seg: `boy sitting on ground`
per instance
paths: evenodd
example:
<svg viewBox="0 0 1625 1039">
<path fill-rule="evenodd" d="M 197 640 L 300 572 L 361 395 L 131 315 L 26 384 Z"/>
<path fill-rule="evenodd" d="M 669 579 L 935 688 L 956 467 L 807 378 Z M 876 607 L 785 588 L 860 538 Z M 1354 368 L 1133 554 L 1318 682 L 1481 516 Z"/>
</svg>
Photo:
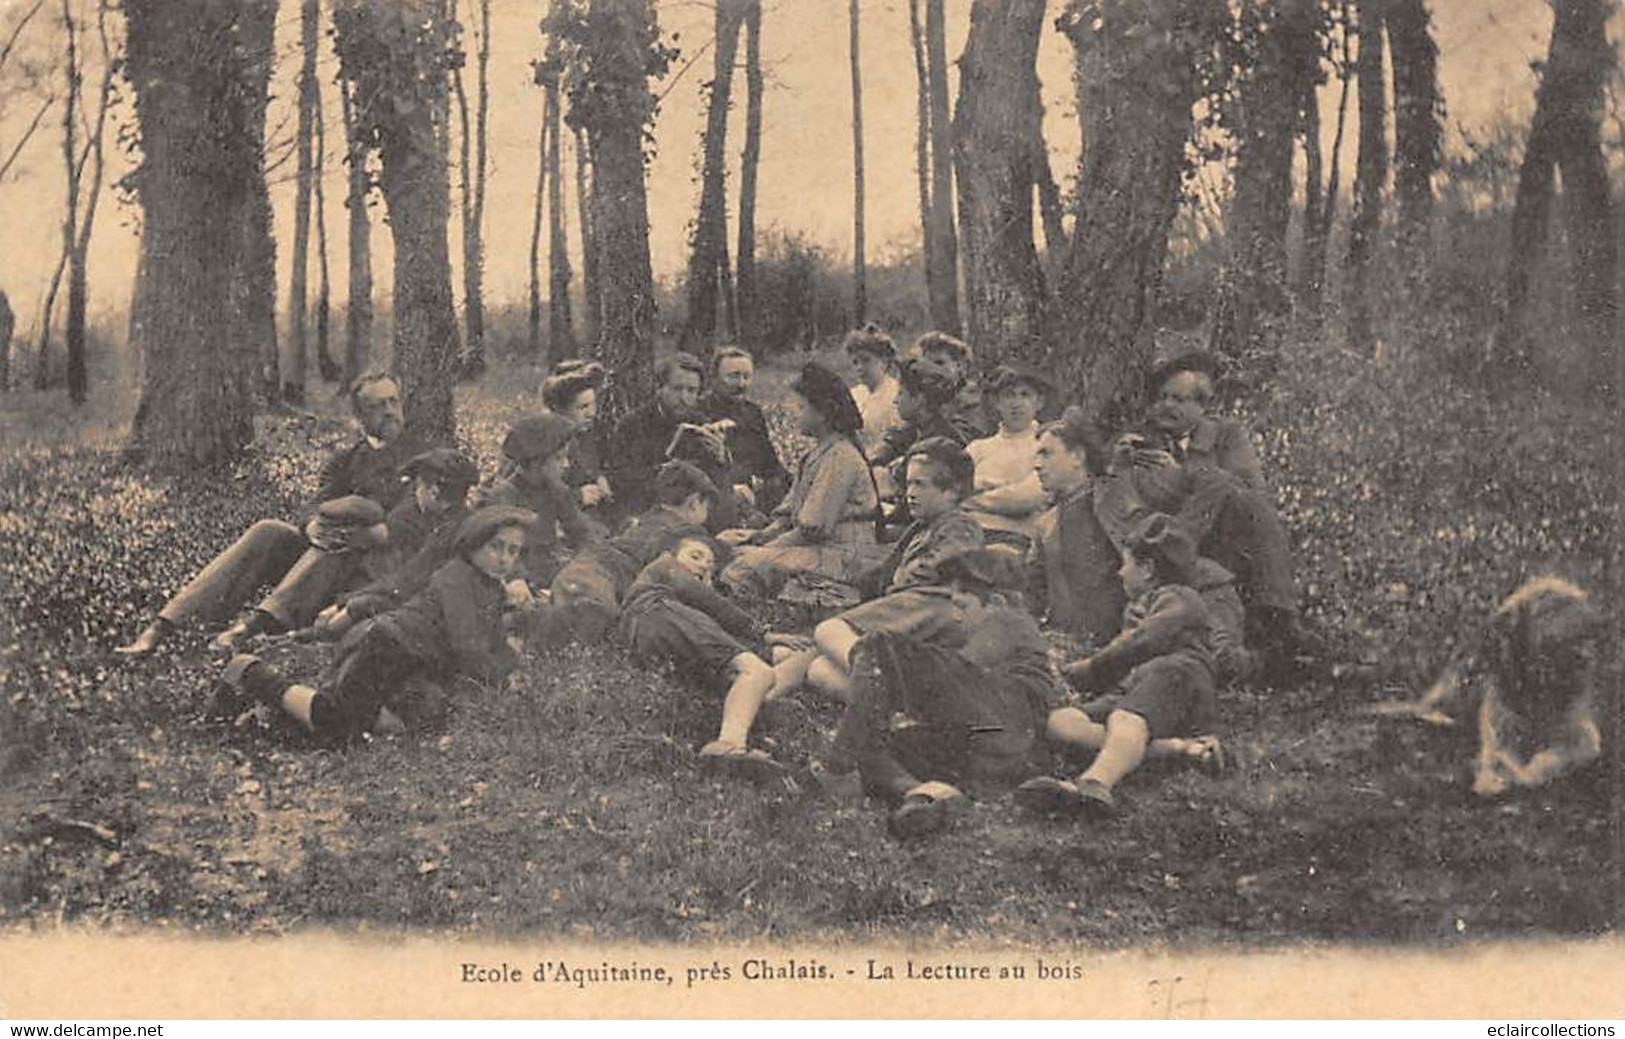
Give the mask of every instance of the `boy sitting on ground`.
<svg viewBox="0 0 1625 1039">
<path fill-rule="evenodd" d="M 567 418 L 549 412 L 515 422 L 502 443 L 503 456 L 515 467 L 511 474 L 475 492 L 474 503 L 477 508 L 493 505 L 515 506 L 534 513 L 539 519 L 526 544 L 525 577 L 543 586 L 549 584 L 569 553 L 603 537 L 603 526 L 583 515 L 574 492 L 564 482 L 567 451 L 579 427 Z"/>
<path fill-rule="evenodd" d="M 878 631 L 926 637 L 941 628 L 959 623 L 959 609 L 942 582 L 938 567 L 945 558 L 983 545 L 983 528 L 959 507 L 972 490 L 974 466 L 963 446 L 940 436 L 917 443 L 906 458 L 906 498 L 913 521 L 880 564 L 858 581 L 859 592 L 870 600 L 823 622 L 815 630 L 815 639 L 820 655 L 809 668 L 808 681 L 825 693 L 845 701 L 850 693 L 848 678 L 851 649 L 864 634 Z"/>
<path fill-rule="evenodd" d="M 1101 695 L 1081 708 L 1060 708 L 1050 715 L 1046 733 L 1056 743 L 1097 752 L 1091 765 L 1072 782 L 1041 776 L 1019 786 L 1016 801 L 1024 807 L 1049 814 L 1074 813 L 1106 818 L 1115 812 L 1114 787 L 1148 756 L 1179 756 L 1216 769 L 1224 764 L 1224 751 L 1213 731 L 1217 721 L 1211 618 L 1201 595 L 1191 586 L 1198 556 L 1192 539 L 1166 514 L 1149 515 L 1131 535 L 1120 575 L 1130 599 L 1122 632 L 1094 655 L 1063 667 L 1062 674 L 1080 692 L 1105 693 L 1120 687 L 1120 695 Z"/>
<path fill-rule="evenodd" d="M 764 751 L 748 749 L 748 735 L 762 703 L 800 685 L 811 656 L 802 638 L 771 633 L 712 587 L 720 549 L 704 534 L 678 534 L 665 550 L 643 569 L 628 591 L 620 616 L 620 633 L 637 657 L 652 664 L 666 663 L 708 685 L 722 675 L 729 680 L 718 737 L 700 750 L 703 758 L 755 774 L 780 770 Z M 765 646 L 781 645 L 793 651 L 771 666 L 764 659 Z"/>
<path fill-rule="evenodd" d="M 940 562 L 937 576 L 959 609 L 953 623 L 938 630 L 911 634 L 877 631 L 863 637 L 852 650 L 852 697 L 840 723 L 830 757 L 814 772 L 837 776 L 857 768 L 867 792 L 893 806 L 888 827 L 900 839 L 939 830 L 965 798 L 958 784 L 970 781 L 1012 782 L 1026 772 L 1055 692 L 1046 639 L 1020 600 L 1024 575 L 1019 554 L 1005 547 L 968 547 Z M 894 724 L 897 714 L 908 719 L 904 726 Z"/>
<path fill-rule="evenodd" d="M 417 730 L 441 720 L 449 704 L 446 687 L 461 678 L 489 685 L 501 682 L 517 664 L 522 646 L 514 616 L 534 607 L 527 588 L 517 578 L 528 530 L 536 521 L 535 514 L 508 506 L 492 506 L 475 512 L 459 527 L 455 558 L 435 571 L 426 588 L 403 606 L 358 624 L 338 646 L 329 680 L 317 688 L 288 682 L 273 667 L 251 654 L 232 658 L 216 690 L 216 713 L 233 716 L 255 701 L 278 707 L 323 741 L 345 742 L 396 723 Z"/>
</svg>

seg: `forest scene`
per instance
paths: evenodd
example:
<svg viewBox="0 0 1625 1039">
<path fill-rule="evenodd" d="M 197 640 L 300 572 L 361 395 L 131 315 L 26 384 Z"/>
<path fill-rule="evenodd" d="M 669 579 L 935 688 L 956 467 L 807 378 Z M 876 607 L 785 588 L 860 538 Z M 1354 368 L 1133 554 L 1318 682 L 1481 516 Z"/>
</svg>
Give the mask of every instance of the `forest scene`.
<svg viewBox="0 0 1625 1039">
<path fill-rule="evenodd" d="M 1429 945 L 1612 934 L 1625 910 L 1621 682 L 1621 248 L 1625 246 L 1625 7 L 1607 0 L 0 0 L 0 912 L 0 932 L 60 929 L 278 935 L 319 928 L 665 942 L 918 940 L 1101 947 L 1357 942 Z M 1010 386 L 1033 388 L 1032 441 L 1075 451 L 1097 502 L 1137 448 L 1121 436 L 1197 375 L 1207 422 L 1241 430 L 1289 563 L 1287 602 L 1241 591 L 1262 659 L 1277 647 L 1260 611 L 1304 634 L 1273 663 L 1215 681 L 1219 754 L 1155 756 L 1165 733 L 1150 724 L 1104 818 L 1030 811 L 1015 783 L 1100 768 L 1042 714 L 1021 772 L 991 791 L 927 782 L 882 797 L 860 753 L 861 790 L 830 780 L 860 698 L 781 678 L 800 653 L 825 664 L 827 621 L 847 617 L 849 573 L 743 595 L 732 582 L 776 532 L 765 471 L 711 482 L 709 540 L 669 540 L 715 553 L 704 582 L 756 626 L 757 648 L 700 679 L 675 655 L 652 664 L 628 615 L 588 636 L 560 620 L 564 570 L 622 532 L 654 475 L 618 476 L 694 358 L 701 411 L 742 359 L 792 518 L 833 434 L 806 417 L 859 411 L 863 366 L 866 349 L 923 389 L 934 332 L 970 351 L 949 393 L 981 387 L 959 448 L 997 438 Z M 358 626 L 320 636 L 363 579 L 349 572 L 294 621 L 273 609 L 285 572 L 333 549 L 330 502 L 360 499 L 355 531 L 385 527 L 384 508 L 335 476 L 330 457 L 412 442 L 388 477 L 408 500 L 460 452 L 472 512 L 524 506 L 525 551 L 559 545 L 521 594 L 532 625 L 505 672 L 461 676 L 444 719 L 392 730 L 393 677 L 343 741 L 313 738 Z M 1551 782 L 1486 783 L 1479 700 L 1405 713 L 1451 666 L 1532 668 L 1487 651 L 1510 593 L 1544 577 L 1596 613 L 1570 664 L 1601 747 Z M 870 467 L 842 521 L 880 551 L 909 536 L 918 441 Z M 1055 710 L 1077 710 L 1119 631 L 1061 631 L 1055 585 L 1022 622 L 1044 635 Z M 561 456 L 592 436 L 597 458 L 568 461 L 568 516 L 500 496 L 534 458 Z M 286 560 L 245 578 L 216 612 L 174 610 L 258 531 Z M 1065 503 L 1038 462 L 1046 498 L 1016 539 L 1031 582 Z M 663 451 L 733 442 L 730 412 L 687 413 Z M 257 708 L 221 709 L 252 667 L 288 676 Z M 754 725 L 715 762 L 737 695 L 755 674 Z M 560 385 L 592 387 L 596 411 L 561 433 Z M 877 640 L 834 654 L 853 687 Z M 864 464 L 888 450 L 846 430 Z"/>
</svg>

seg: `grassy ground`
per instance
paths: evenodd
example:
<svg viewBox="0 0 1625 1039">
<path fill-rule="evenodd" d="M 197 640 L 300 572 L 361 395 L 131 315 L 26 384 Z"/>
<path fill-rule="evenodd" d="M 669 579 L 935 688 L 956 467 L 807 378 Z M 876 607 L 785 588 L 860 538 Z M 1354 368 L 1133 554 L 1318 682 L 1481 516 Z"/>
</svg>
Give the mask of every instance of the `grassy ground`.
<svg viewBox="0 0 1625 1039">
<path fill-rule="evenodd" d="M 1555 789 L 1484 806 L 1465 793 L 1470 734 L 1375 723 L 1359 708 L 1419 682 L 1484 610 L 1527 573 L 1553 565 L 1616 600 L 1620 559 L 1612 419 L 1539 401 L 1498 402 L 1439 393 L 1421 368 L 1383 369 L 1329 352 L 1290 366 L 1249 406 L 1298 547 L 1309 612 L 1345 640 L 1353 667 L 1342 682 L 1227 698 L 1240 767 L 1224 780 L 1150 770 L 1125 785 L 1125 817 L 1100 830 L 1022 820 L 1006 802 L 979 803 L 953 832 L 918 846 L 888 840 L 879 811 L 821 800 L 802 782 L 749 787 L 703 777 L 693 754 L 714 725 L 715 700 L 631 666 L 610 646 L 530 660 L 523 692 L 469 701 L 445 735 L 322 752 L 256 729 L 235 731 L 201 718 L 211 668 L 199 634 L 140 666 L 118 664 L 106 649 L 131 633 L 187 574 L 258 516 L 296 515 L 322 453 L 343 434 L 335 421 L 266 421 L 259 450 L 232 474 L 156 480 L 125 470 L 101 434 L 75 448 L 82 431 L 28 396 L 0 400 L 0 678 L 0 921 L 24 928 L 68 921 L 259 934 L 319 925 L 666 940 L 920 937 L 1020 943 L 1262 942 L 1313 939 L 1457 942 L 1487 935 L 1582 934 L 1611 930 L 1620 916 L 1619 725 L 1604 765 Z M 791 764 L 818 753 L 835 719 L 830 708 L 808 701 L 774 705 L 760 729 Z M 524 403 L 477 387 L 460 399 L 464 438 L 490 469 L 502 426 Z M 308 646 L 275 649 L 291 667 L 317 666 Z M 10 436 L 20 428 L 50 429 L 54 438 Z"/>
</svg>

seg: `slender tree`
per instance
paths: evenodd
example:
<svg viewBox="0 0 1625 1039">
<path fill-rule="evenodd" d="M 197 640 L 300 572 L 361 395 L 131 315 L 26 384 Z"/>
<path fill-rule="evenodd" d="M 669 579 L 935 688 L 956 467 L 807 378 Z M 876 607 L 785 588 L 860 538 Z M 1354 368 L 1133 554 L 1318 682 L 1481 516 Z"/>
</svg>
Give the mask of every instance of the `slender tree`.
<svg viewBox="0 0 1625 1039">
<path fill-rule="evenodd" d="M 1433 177 L 1439 166 L 1442 104 L 1438 79 L 1438 49 L 1432 35 L 1429 12 L 1425 0 L 1388 0 L 1386 27 L 1392 62 L 1394 121 L 1394 191 L 1397 219 L 1396 234 L 1401 288 L 1413 296 L 1425 286 L 1430 265 L 1427 261 L 1433 209 Z"/>
<path fill-rule="evenodd" d="M 320 17 L 320 0 L 300 0 L 300 42 L 302 61 L 298 80 L 296 146 L 297 165 L 293 239 L 289 295 L 289 345 L 287 363 L 283 370 L 282 397 L 291 404 L 304 404 L 309 348 L 308 270 L 313 196 L 315 99 L 319 91 L 317 69 Z"/>
<path fill-rule="evenodd" d="M 969 336 L 990 363 L 1007 356 L 1033 359 L 1041 335 L 1047 286 L 1034 244 L 1033 201 L 1038 179 L 1032 122 L 1040 112 L 1036 60 L 1045 11 L 1045 0 L 978 0 L 972 5 L 970 29 L 960 63 L 959 92 L 953 124 L 960 246 Z"/>
<path fill-rule="evenodd" d="M 562 159 L 563 141 L 560 97 L 557 88 L 547 91 L 545 110 L 547 125 L 547 212 L 549 235 L 549 305 L 548 338 L 550 360 L 573 357 L 578 353 L 574 330 L 571 296 L 572 271 L 569 258 L 562 179 Z"/>
<path fill-rule="evenodd" d="M 1052 283 L 1059 281 L 1061 272 L 1060 265 L 1065 255 L 1067 241 L 1064 226 L 1064 206 L 1060 189 L 1053 172 L 1048 143 L 1043 133 L 1044 110 L 1040 83 L 1032 96 L 1033 107 L 1027 122 L 1029 127 L 1028 142 L 1032 156 L 1031 160 L 1045 241 L 1046 271 Z"/>
<path fill-rule="evenodd" d="M 1315 188 L 1306 188 L 1306 208 L 1303 229 L 1303 255 L 1299 294 L 1311 313 L 1318 315 L 1324 300 L 1326 262 L 1331 227 L 1340 194 L 1340 179 L 1348 109 L 1355 69 L 1353 55 L 1352 0 L 1338 0 L 1336 23 L 1337 38 L 1341 41 L 1341 54 L 1335 63 L 1339 79 L 1337 113 L 1331 151 L 1324 165 L 1328 167 L 1324 191 L 1320 190 L 1318 89 L 1313 88 L 1304 101 L 1306 165 L 1314 169 Z"/>
<path fill-rule="evenodd" d="M 928 293 L 932 324 L 935 329 L 957 336 L 961 330 L 958 294 L 959 265 L 954 206 L 952 125 L 949 108 L 946 47 L 946 27 L 943 0 L 926 0 L 926 44 L 932 189 L 929 209 L 932 267 Z"/>
<path fill-rule="evenodd" d="M 65 331 L 68 389 L 70 401 L 76 405 L 85 403 L 88 395 L 86 308 L 89 290 L 88 255 L 104 180 L 104 134 L 118 61 L 108 38 L 106 3 L 98 2 L 96 23 L 102 66 L 102 76 L 98 92 L 97 113 L 86 144 L 90 165 L 89 181 L 85 188 L 85 209 L 79 220 L 69 262 L 68 300 Z M 86 159 L 81 155 L 80 164 L 82 175 Z"/>
<path fill-rule="evenodd" d="M 485 370 L 485 312 L 483 292 L 484 255 L 483 240 L 483 218 L 487 168 L 487 150 L 489 38 L 489 0 L 470 0 L 476 16 L 476 104 L 472 123 L 463 72 L 464 60 L 454 60 L 451 67 L 451 84 L 459 121 L 460 208 L 465 337 L 465 351 L 462 364 L 463 375 L 475 378 Z M 451 0 L 450 16 L 460 35 L 464 32 L 457 22 L 456 0 Z"/>
<path fill-rule="evenodd" d="M 936 272 L 935 241 L 932 213 L 931 131 L 930 114 L 931 90 L 926 53 L 925 31 L 920 8 L 920 0 L 909 0 L 910 39 L 916 75 L 915 164 L 923 271 L 928 295 L 928 310 L 935 301 Z"/>
<path fill-rule="evenodd" d="M 1231 25 L 1224 0 L 1074 0 L 1059 23 L 1075 49 L 1078 103 L 1084 142 L 1075 204 L 1076 218 L 1050 341 L 1053 367 L 1087 411 L 1105 426 L 1121 420 L 1124 401 L 1135 393 L 1151 356 L 1151 311 L 1160 286 L 1169 229 L 1181 198 L 1186 146 L 1191 134 L 1192 108 L 1211 63 L 1215 42 Z"/>
<path fill-rule="evenodd" d="M 339 380 L 343 371 L 333 356 L 331 348 L 331 278 L 328 239 L 325 217 L 325 173 L 326 169 L 325 120 L 321 91 L 317 89 L 314 100 L 315 172 L 313 183 L 313 205 L 315 213 L 318 271 L 318 282 L 314 322 L 318 370 L 323 380 L 329 383 Z"/>
<path fill-rule="evenodd" d="M 348 290 L 344 370 L 346 382 L 352 382 L 364 371 L 371 349 L 373 315 L 370 235 L 371 227 L 368 204 L 371 182 L 368 170 L 369 148 L 356 115 L 353 84 L 340 80 L 341 111 L 346 137 L 346 197 L 348 246 L 347 250 Z"/>
<path fill-rule="evenodd" d="M 756 222 L 756 204 L 760 161 L 764 83 L 761 60 L 760 36 L 762 17 L 761 0 L 746 0 L 744 21 L 746 102 L 744 136 L 741 158 L 735 280 L 738 336 L 748 341 L 755 341 L 759 324 L 757 312 L 757 276 L 755 254 Z"/>
<path fill-rule="evenodd" d="M 10 367 L 12 338 L 15 328 L 15 314 L 10 304 L 9 298 L 4 291 L 0 288 L 0 393 L 8 392 L 10 387 Z"/>
<path fill-rule="evenodd" d="M 1382 220 L 1384 192 L 1389 170 L 1385 65 L 1384 20 L 1387 0 L 1357 0 L 1358 57 L 1356 71 L 1359 106 L 1359 150 L 1357 159 L 1353 214 L 1349 230 L 1345 303 L 1350 341 L 1357 349 L 1370 350 L 1374 346 L 1375 336 L 1371 316 L 1371 262 Z"/>
<path fill-rule="evenodd" d="M 602 325 L 602 299 L 598 273 L 599 263 L 599 248 L 594 226 L 590 183 L 591 153 L 585 132 L 579 127 L 573 130 L 573 154 L 582 263 L 583 300 L 586 313 L 584 329 L 585 341 L 596 349 Z"/>
<path fill-rule="evenodd" d="M 132 308 L 133 345 L 142 358 L 142 387 L 131 444 L 152 464 L 178 468 L 209 466 L 232 458 L 252 439 L 252 370 L 259 350 L 263 316 L 245 297 L 263 293 L 264 283 L 253 271 L 261 260 L 249 238 L 263 227 L 254 214 L 263 180 L 264 109 L 268 91 L 275 21 L 275 0 L 246 0 L 228 5 L 206 0 L 123 0 L 127 31 L 127 74 L 134 91 L 142 161 L 130 178 L 142 210 L 141 263 Z"/>
<path fill-rule="evenodd" d="M 1533 274 L 1544 247 L 1556 173 L 1561 169 L 1565 228 L 1570 242 L 1569 271 L 1579 336 L 1587 364 L 1570 366 L 1576 387 L 1598 392 L 1612 385 L 1619 353 L 1617 298 L 1615 294 L 1618 260 L 1606 159 L 1602 152 L 1599 126 L 1607 80 L 1617 59 L 1607 41 L 1607 24 L 1614 5 L 1605 0 L 1557 0 L 1550 47 L 1537 91 L 1535 113 L 1520 172 L 1513 217 L 1504 304 L 1490 355 L 1497 374 L 1513 383 L 1533 376 L 1535 355 L 1526 325 Z"/>
<path fill-rule="evenodd" d="M 450 202 L 445 151 L 449 65 L 453 56 L 451 21 L 444 0 L 341 0 L 334 9 L 341 71 L 367 103 L 356 105 L 358 132 L 380 155 L 379 180 L 394 238 L 394 370 L 405 391 L 407 429 L 429 440 L 449 440 L 456 428 L 451 389 L 459 355 L 458 331 L 451 287 L 447 228 Z"/>
<path fill-rule="evenodd" d="M 706 122 L 702 136 L 701 192 L 691 237 L 687 279 L 688 314 L 681 341 L 684 350 L 708 356 L 717 339 L 719 294 L 724 290 L 719 280 L 726 243 L 726 140 L 733 79 L 739 40 L 748 0 L 717 0 L 714 10 L 713 78 L 701 89 L 706 99 Z"/>
<path fill-rule="evenodd" d="M 543 111 L 539 126 L 538 160 L 532 211 L 532 221 L 528 262 L 528 288 L 527 347 L 532 357 L 543 357 L 545 346 L 542 337 L 542 315 L 543 297 L 541 285 L 541 252 L 549 159 L 550 116 L 556 86 L 545 83 L 544 62 L 537 62 L 536 79 L 543 85 L 545 93 Z"/>
<path fill-rule="evenodd" d="M 65 199 L 61 246 L 43 306 L 35 374 L 35 389 L 44 391 L 49 385 L 51 331 L 57 297 L 65 270 L 74 251 L 77 234 L 80 183 L 84 167 L 78 156 L 77 136 L 79 107 L 82 102 L 82 71 L 78 55 L 78 29 L 68 0 L 61 0 L 60 15 L 64 31 L 64 106 L 61 139 L 65 187 Z"/>
<path fill-rule="evenodd" d="M 867 305 L 867 284 L 865 230 L 865 172 L 863 142 L 861 56 L 860 26 L 861 22 L 860 0 L 849 0 L 849 57 L 851 86 L 854 186 L 853 287 L 853 326 L 861 325 L 866 319 Z"/>
</svg>

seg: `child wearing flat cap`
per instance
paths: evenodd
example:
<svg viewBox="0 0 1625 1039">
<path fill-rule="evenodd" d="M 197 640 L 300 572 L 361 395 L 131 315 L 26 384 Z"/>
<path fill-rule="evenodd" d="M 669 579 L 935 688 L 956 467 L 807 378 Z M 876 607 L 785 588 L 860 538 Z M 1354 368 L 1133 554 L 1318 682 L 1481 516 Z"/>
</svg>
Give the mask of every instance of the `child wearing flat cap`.
<svg viewBox="0 0 1625 1039">
<path fill-rule="evenodd" d="M 404 605 L 360 623 L 339 643 L 328 679 L 319 688 L 287 682 L 273 667 L 253 655 L 233 657 L 216 688 L 216 712 L 233 716 L 254 701 L 279 707 L 319 739 L 343 742 L 388 725 L 380 711 L 409 728 L 423 728 L 441 719 L 449 703 L 448 686 L 462 678 L 489 685 L 502 681 L 517 664 L 521 645 L 516 622 L 531 600 L 512 581 L 519 575 L 527 531 L 535 525 L 535 514 L 508 506 L 492 506 L 476 511 L 461 524 L 455 542 L 456 557 L 436 570 L 425 588 Z"/>
<path fill-rule="evenodd" d="M 1064 678 L 1080 692 L 1102 694 L 1081 708 L 1060 708 L 1050 715 L 1046 732 L 1056 743 L 1096 752 L 1092 764 L 1072 782 L 1041 776 L 1020 785 L 1017 803 L 1034 811 L 1105 818 L 1115 813 L 1114 788 L 1148 756 L 1177 756 L 1217 771 L 1226 761 L 1224 749 L 1213 732 L 1217 723 L 1211 617 L 1201 594 L 1192 587 L 1198 557 L 1192 539 L 1167 514 L 1153 513 L 1132 531 L 1120 574 L 1129 600 L 1122 632 L 1094 655 L 1061 668 Z"/>
<path fill-rule="evenodd" d="M 857 768 L 867 792 L 891 806 L 889 828 L 897 838 L 917 837 L 941 828 L 966 798 L 959 785 L 968 782 L 1010 783 L 1025 774 L 1055 693 L 1046 640 L 1020 599 L 1024 573 L 1020 556 L 1006 547 L 968 547 L 941 561 L 936 570 L 943 594 L 956 601 L 955 623 L 910 635 L 878 630 L 860 639 L 852 653 L 852 697 L 840 723 L 831 752 L 814 774 L 838 776 Z"/>
<path fill-rule="evenodd" d="M 503 441 L 502 454 L 514 467 L 511 474 L 476 492 L 475 508 L 498 504 L 527 509 L 539 518 L 526 549 L 525 572 L 528 579 L 545 585 L 552 580 L 570 550 L 576 550 L 603 537 L 603 527 L 583 514 L 576 493 L 567 486 L 564 478 L 568 448 L 579 427 L 563 416 L 548 412 L 515 422 Z"/>
</svg>

